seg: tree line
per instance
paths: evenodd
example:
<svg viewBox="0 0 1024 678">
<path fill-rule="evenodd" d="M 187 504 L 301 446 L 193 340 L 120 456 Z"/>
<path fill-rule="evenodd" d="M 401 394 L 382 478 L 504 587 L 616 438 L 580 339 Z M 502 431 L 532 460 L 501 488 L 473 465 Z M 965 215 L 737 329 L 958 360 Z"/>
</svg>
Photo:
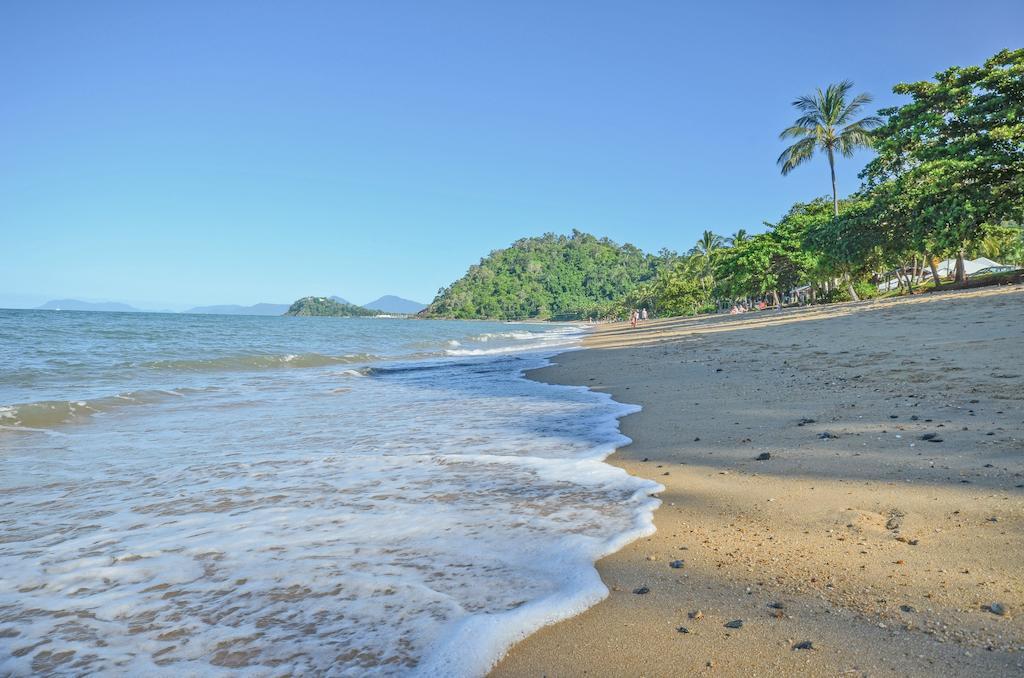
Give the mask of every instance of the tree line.
<svg viewBox="0 0 1024 678">
<path fill-rule="evenodd" d="M 930 274 L 935 286 L 943 281 L 936 264 L 945 259 L 956 259 L 954 282 L 966 282 L 965 259 L 983 256 L 1016 266 L 1024 263 L 1024 50 L 1002 50 L 980 66 L 954 67 L 937 74 L 934 80 L 896 85 L 893 92 L 911 97 L 909 103 L 858 119 L 860 112 L 872 101 L 869 94 L 851 95 L 853 85 L 847 80 L 793 101 L 799 116 L 779 137 L 796 140 L 777 158 L 782 174 L 788 174 L 820 152 L 827 158 L 831 176 L 832 196 L 795 204 L 775 223 L 765 223 L 767 230 L 752 237 L 740 230 L 729 239 L 707 230 L 692 250 L 628 295 L 627 304 L 654 306 L 660 314 L 695 313 L 713 309 L 732 300 L 755 298 L 781 303 L 780 297 L 818 302 L 845 300 L 878 294 L 879 284 L 891 275 L 901 291 L 908 291 Z M 839 198 L 834 169 L 838 156 L 850 157 L 857 148 L 872 148 L 876 155 L 860 173 L 861 187 L 847 198 Z"/>
<path fill-rule="evenodd" d="M 965 259 L 983 256 L 1008 264 L 1024 265 L 1024 49 L 1001 51 L 979 66 L 951 67 L 930 80 L 895 85 L 893 92 L 910 97 L 906 104 L 862 115 L 873 99 L 867 93 L 853 94 L 853 84 L 845 80 L 793 101 L 798 117 L 779 136 L 790 143 L 776 161 L 785 176 L 821 153 L 827 159 L 831 176 L 831 195 L 797 203 L 762 232 L 752 235 L 742 228 L 728 237 L 707 230 L 690 250 L 682 254 L 664 249 L 656 255 L 576 231 L 570 236 L 547 235 L 518 241 L 512 247 L 492 252 L 462 278 L 440 292 L 424 315 L 466 318 L 573 318 L 623 316 L 629 308 L 645 307 L 659 315 L 686 315 L 717 310 L 738 300 L 766 300 L 772 304 L 853 300 L 879 294 L 880 282 L 896 281 L 896 292 L 909 292 L 930 274 L 934 286 L 943 284 L 937 262 L 955 258 L 954 283 L 966 283 Z M 858 175 L 862 184 L 850 195 L 840 199 L 835 172 L 836 161 L 864 147 L 875 154 Z"/>
</svg>

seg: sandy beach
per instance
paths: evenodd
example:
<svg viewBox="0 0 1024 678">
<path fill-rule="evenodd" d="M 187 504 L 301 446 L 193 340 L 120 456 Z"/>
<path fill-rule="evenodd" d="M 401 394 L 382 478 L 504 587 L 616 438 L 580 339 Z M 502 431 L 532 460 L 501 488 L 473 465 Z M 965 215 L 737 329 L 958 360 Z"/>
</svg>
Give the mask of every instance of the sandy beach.
<svg viewBox="0 0 1024 678">
<path fill-rule="evenodd" d="M 608 459 L 632 474 L 655 480 L 667 487 L 654 520 L 658 531 L 597 563 L 611 596 L 581 615 L 546 628 L 517 645 L 493 671 L 493 676 L 866 675 L 932 676 L 936 675 L 1009 676 L 1024 671 L 1024 294 L 1020 285 L 744 315 L 650 321 L 635 331 L 626 325 L 602 325 L 587 341 L 587 350 L 559 355 L 555 365 L 530 375 L 552 383 L 581 384 L 644 408 L 621 421 L 621 430 L 635 442 Z"/>
</svg>

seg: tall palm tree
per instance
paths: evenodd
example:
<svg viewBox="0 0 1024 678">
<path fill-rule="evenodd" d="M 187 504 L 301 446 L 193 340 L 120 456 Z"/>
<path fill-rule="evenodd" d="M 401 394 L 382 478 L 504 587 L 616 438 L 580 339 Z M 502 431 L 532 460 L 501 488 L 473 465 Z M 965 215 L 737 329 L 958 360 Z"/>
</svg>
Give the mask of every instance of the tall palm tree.
<svg viewBox="0 0 1024 678">
<path fill-rule="evenodd" d="M 871 147 L 871 130 L 882 124 L 882 120 L 875 115 L 854 120 L 860 110 L 872 101 L 871 95 L 866 93 L 858 94 L 848 101 L 848 96 L 854 85 L 851 81 L 845 80 L 838 84 L 830 84 L 823 92 L 819 87 L 814 95 L 798 97 L 792 104 L 801 114 L 794 124 L 781 132 L 780 139 L 800 139 L 783 151 L 777 161 L 783 175 L 787 175 L 798 166 L 811 159 L 817 149 L 827 154 L 831 172 L 834 214 L 838 218 L 838 204 L 835 167 L 835 156 L 837 152 L 850 158 L 858 147 Z"/>
</svg>

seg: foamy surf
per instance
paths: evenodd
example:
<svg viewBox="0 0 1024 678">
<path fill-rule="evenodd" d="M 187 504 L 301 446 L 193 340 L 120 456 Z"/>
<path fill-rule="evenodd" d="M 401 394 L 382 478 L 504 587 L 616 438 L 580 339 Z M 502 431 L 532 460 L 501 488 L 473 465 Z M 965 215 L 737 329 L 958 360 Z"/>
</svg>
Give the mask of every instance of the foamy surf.
<svg viewBox="0 0 1024 678">
<path fill-rule="evenodd" d="M 389 363 L 311 366 L 305 369 L 146 370 L 129 378 L 184 382 L 173 391 L 148 381 L 122 393 L 164 394 L 131 407 L 113 406 L 70 427 L 60 420 L 39 420 L 59 437 L 24 427 L 17 436 L 0 435 L 0 674 L 279 675 L 283 674 L 473 676 L 484 674 L 512 644 L 544 625 L 580 612 L 607 595 L 592 562 L 651 530 L 658 486 L 602 462 L 606 455 L 625 442 L 616 419 L 636 409 L 582 388 L 544 385 L 522 377 L 579 336 L 576 328 L 526 326 L 521 337 L 500 337 L 506 351 L 484 356 L 443 357 L 449 340 L 480 349 L 481 323 L 394 322 L 395 338 L 339 335 L 376 331 L 373 321 L 300 325 L 292 321 L 264 347 L 269 355 L 388 355 Z M 55 388 L 46 374 L 16 393 L 52 394 Z M 117 319 L 146 337 L 165 336 L 137 319 Z M 430 358 L 412 358 L 401 346 L 437 345 Z M 246 333 L 278 331 L 246 320 Z M 163 347 L 161 360 L 192 360 Z"/>
</svg>

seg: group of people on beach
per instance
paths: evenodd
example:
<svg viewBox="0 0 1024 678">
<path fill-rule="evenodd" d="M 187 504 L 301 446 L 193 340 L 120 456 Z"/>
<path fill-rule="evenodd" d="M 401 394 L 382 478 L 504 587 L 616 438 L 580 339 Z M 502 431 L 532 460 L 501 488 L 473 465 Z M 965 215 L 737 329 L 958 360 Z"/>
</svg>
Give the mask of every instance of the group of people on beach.
<svg viewBox="0 0 1024 678">
<path fill-rule="evenodd" d="M 744 313 L 750 310 L 754 310 L 754 307 L 748 308 L 745 304 L 742 303 L 738 304 L 734 304 L 731 308 L 729 312 L 730 315 L 734 315 Z M 769 307 L 766 301 L 762 299 L 756 304 L 756 310 L 765 310 Z M 779 306 L 775 306 L 776 310 L 780 308 Z"/>
<path fill-rule="evenodd" d="M 646 308 L 641 309 L 632 309 L 630 316 L 630 321 L 631 327 L 636 328 L 638 323 L 648 320 L 648 312 Z"/>
</svg>

